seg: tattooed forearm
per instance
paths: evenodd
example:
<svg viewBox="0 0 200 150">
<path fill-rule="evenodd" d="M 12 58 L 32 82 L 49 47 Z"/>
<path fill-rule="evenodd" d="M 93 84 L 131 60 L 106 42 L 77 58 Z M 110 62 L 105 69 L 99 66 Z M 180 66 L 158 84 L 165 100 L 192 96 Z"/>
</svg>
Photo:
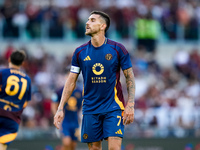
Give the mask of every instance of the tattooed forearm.
<svg viewBox="0 0 200 150">
<path fill-rule="evenodd" d="M 69 84 L 68 81 L 65 83 L 65 86 L 63 90 L 63 95 L 62 93 L 61 101 L 63 99 L 65 103 L 66 103 L 66 102 L 71 95 L 75 87 L 75 84 Z"/>
<path fill-rule="evenodd" d="M 70 86 L 66 84 L 63 90 L 63 95 L 61 96 L 66 98 L 64 99 L 68 99 L 71 95 L 74 89 L 74 86 Z"/>
<path fill-rule="evenodd" d="M 57 112 L 63 111 L 63 109 L 58 109 Z"/>
<path fill-rule="evenodd" d="M 134 75 L 132 69 L 133 68 L 129 68 L 129 69 L 124 70 L 124 74 L 126 79 L 127 88 L 128 96 L 128 102 L 133 103 L 134 103 L 135 91 L 135 82 Z"/>
<path fill-rule="evenodd" d="M 63 92 L 63 97 L 67 97 L 71 96 L 72 93 L 76 85 L 76 82 L 72 82 L 72 81 L 76 81 L 77 77 L 70 76 L 72 77 L 68 78 L 65 84 L 65 86 Z"/>
</svg>

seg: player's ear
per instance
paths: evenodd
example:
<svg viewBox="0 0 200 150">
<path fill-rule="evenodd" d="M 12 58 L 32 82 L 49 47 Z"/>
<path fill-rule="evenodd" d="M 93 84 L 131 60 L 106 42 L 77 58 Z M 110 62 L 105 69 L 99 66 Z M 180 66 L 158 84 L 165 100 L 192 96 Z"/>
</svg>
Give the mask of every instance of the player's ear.
<svg viewBox="0 0 200 150">
<path fill-rule="evenodd" d="M 102 24 L 101 25 L 101 30 L 104 30 L 104 32 L 106 28 L 106 24 L 104 23 Z"/>
<path fill-rule="evenodd" d="M 10 56 L 8 59 L 9 64 L 11 61 Z"/>
</svg>

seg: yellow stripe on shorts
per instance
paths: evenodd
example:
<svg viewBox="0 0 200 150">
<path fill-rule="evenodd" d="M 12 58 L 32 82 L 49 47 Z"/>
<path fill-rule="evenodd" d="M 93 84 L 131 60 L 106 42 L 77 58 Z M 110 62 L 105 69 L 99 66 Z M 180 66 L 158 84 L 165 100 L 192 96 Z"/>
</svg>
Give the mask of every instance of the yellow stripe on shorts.
<svg viewBox="0 0 200 150">
<path fill-rule="evenodd" d="M 12 141 L 16 138 L 17 134 L 18 133 L 12 133 L 10 134 L 4 135 L 0 137 L 0 143 L 7 143 Z"/>
</svg>

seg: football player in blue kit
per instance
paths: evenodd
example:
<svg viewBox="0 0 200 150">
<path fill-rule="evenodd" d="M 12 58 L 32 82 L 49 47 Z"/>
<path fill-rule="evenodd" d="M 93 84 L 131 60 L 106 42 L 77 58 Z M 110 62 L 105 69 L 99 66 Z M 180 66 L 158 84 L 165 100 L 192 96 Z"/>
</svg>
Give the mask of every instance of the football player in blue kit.
<svg viewBox="0 0 200 150">
<path fill-rule="evenodd" d="M 121 44 L 105 37 L 105 33 L 108 29 L 110 24 L 110 18 L 106 13 L 99 11 L 92 11 L 86 23 L 86 30 L 85 34 L 91 36 L 91 40 L 77 48 L 73 54 L 72 61 L 71 71 L 65 85 L 59 106 L 56 114 L 54 117 L 54 125 L 58 128 L 60 128 L 60 123 L 64 117 L 63 109 L 66 102 L 67 102 L 75 87 L 78 76 L 82 71 L 84 88 L 83 97 L 83 104 L 82 111 L 83 115 L 81 133 L 81 141 L 87 143 L 90 150 L 102 150 L 102 140 L 104 139 L 108 140 L 108 150 L 121 150 L 122 139 L 124 134 L 124 125 L 127 125 L 133 122 L 134 118 L 134 107 L 135 85 L 135 81 L 129 54 L 125 47 Z M 126 105 L 123 96 L 122 88 L 120 82 L 120 69 L 122 69 L 126 79 L 128 98 Z"/>
<path fill-rule="evenodd" d="M 78 87 L 76 87 L 68 101 L 65 105 L 64 108 L 65 116 L 62 122 L 61 132 L 62 140 L 62 149 L 60 150 L 74 150 L 76 149 L 77 141 L 78 141 L 80 136 L 79 127 L 80 122 L 79 121 L 79 113 L 81 109 L 82 103 L 82 90 Z M 53 94 L 51 98 L 52 100 L 51 109 L 54 115 L 55 115 L 62 95 L 63 90 L 63 86 L 62 88 L 60 88 L 54 93 Z M 67 69 L 67 77 L 69 72 Z"/>
<path fill-rule="evenodd" d="M 19 128 L 20 118 L 21 115 L 23 110 L 26 106 L 28 101 L 31 100 L 31 80 L 28 75 L 20 71 L 20 68 L 26 56 L 24 52 L 25 51 L 14 51 L 11 55 L 9 59 L 9 68 L 4 69 L 0 69 L 0 150 L 6 150 L 8 145 L 16 138 L 18 129 Z"/>
</svg>

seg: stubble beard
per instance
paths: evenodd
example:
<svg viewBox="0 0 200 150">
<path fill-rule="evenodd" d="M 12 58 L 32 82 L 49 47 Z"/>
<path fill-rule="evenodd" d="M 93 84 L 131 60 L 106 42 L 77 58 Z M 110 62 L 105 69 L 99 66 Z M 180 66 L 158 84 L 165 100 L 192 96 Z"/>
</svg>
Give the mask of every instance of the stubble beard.
<svg viewBox="0 0 200 150">
<path fill-rule="evenodd" d="M 85 35 L 91 36 L 91 37 L 97 33 L 99 32 L 95 30 L 91 30 L 91 28 L 89 32 L 85 31 Z"/>
<path fill-rule="evenodd" d="M 85 35 L 92 36 L 92 34 L 90 33 L 85 32 Z"/>
</svg>

